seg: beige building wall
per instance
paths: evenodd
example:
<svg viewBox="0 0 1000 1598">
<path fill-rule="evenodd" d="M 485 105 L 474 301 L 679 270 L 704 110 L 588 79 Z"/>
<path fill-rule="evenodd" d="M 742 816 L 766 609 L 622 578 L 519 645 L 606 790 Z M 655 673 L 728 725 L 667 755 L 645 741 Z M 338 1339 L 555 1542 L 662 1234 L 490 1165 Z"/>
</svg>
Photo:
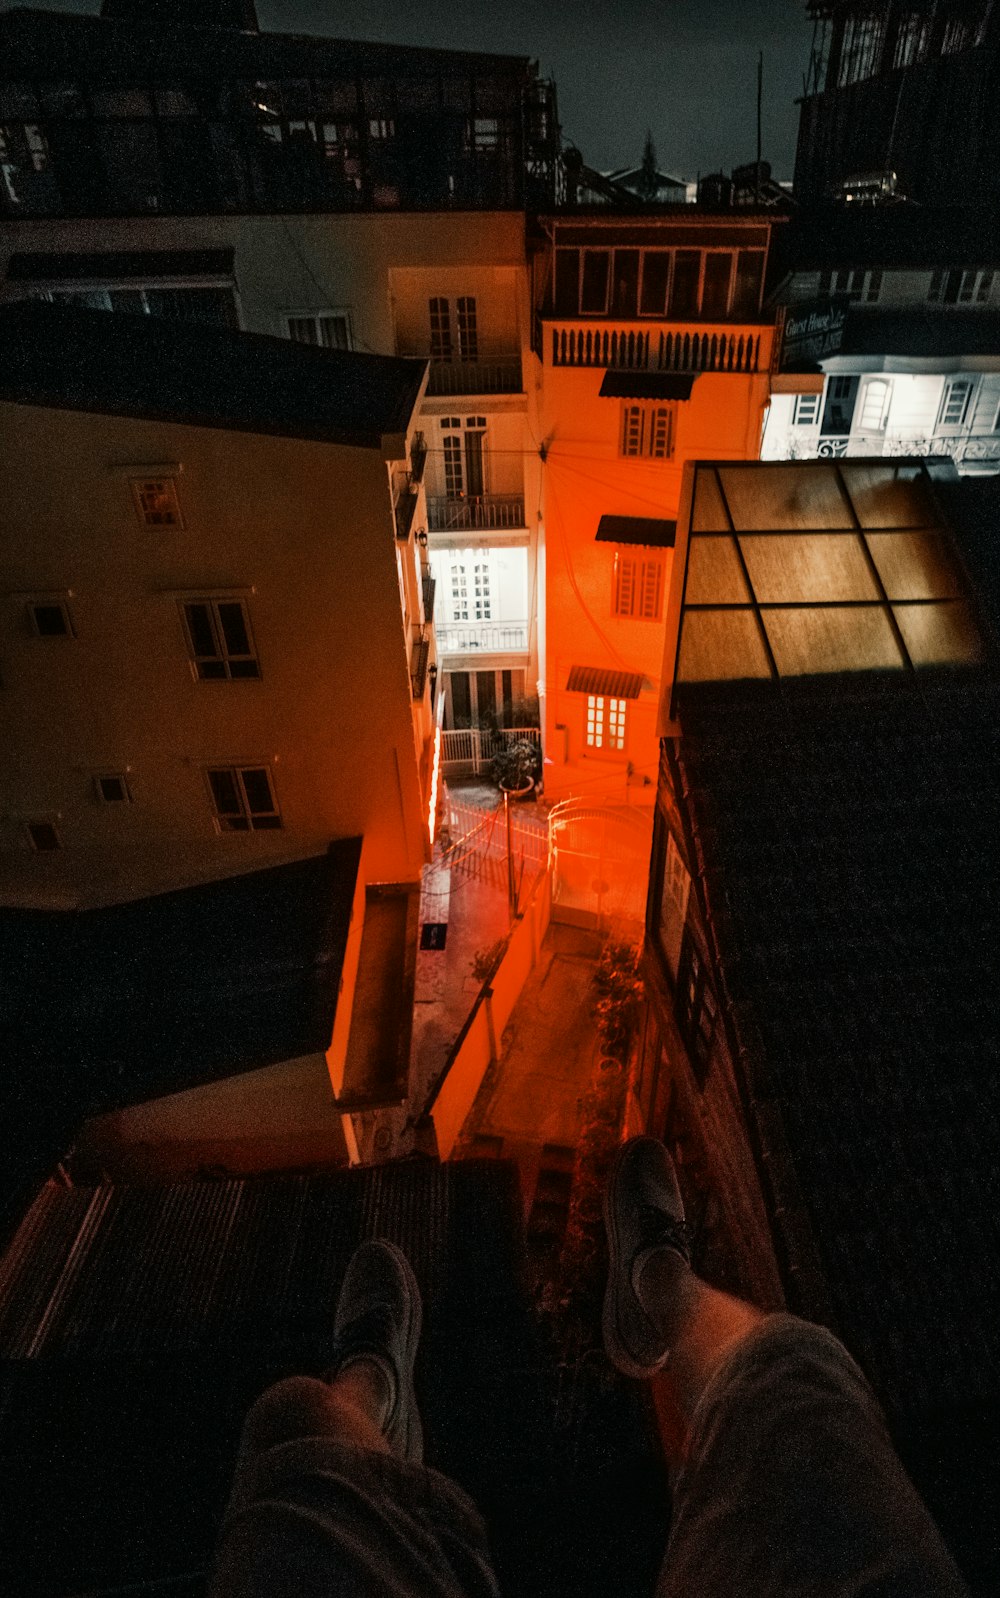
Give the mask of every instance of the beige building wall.
<svg viewBox="0 0 1000 1598">
<path fill-rule="evenodd" d="M 5 760 L 0 780 L 0 894 L 5 902 L 42 905 L 110 903 L 318 852 L 333 838 L 364 835 L 364 881 L 415 881 L 426 856 L 430 710 L 428 693 L 414 706 L 410 676 L 412 639 L 420 611 L 404 626 L 400 571 L 417 553 L 394 537 L 389 463 L 375 450 L 11 404 L 0 406 L 0 586 Z M 260 680 L 198 681 L 182 615 L 184 600 L 239 598 L 249 615 Z M 279 830 L 219 831 L 206 769 L 268 766 L 282 821 Z M 174 477 L 184 526 L 141 526 L 130 479 L 145 475 Z M 35 637 L 30 604 L 62 604 L 72 624 L 73 637 Z M 95 795 L 95 776 L 123 775 L 132 802 L 103 804 Z M 39 820 L 55 826 L 62 848 L 34 853 L 26 826 Z"/>
<path fill-rule="evenodd" d="M 472 542 L 526 541 L 533 573 L 537 564 L 541 463 L 538 453 L 537 378 L 529 357 L 531 315 L 523 212 L 469 212 L 135 218 L 0 222 L 0 301 L 22 295 L 26 286 L 5 279 L 12 253 L 95 253 L 233 249 L 235 258 L 235 285 L 242 328 L 259 333 L 287 337 L 289 317 L 329 314 L 347 317 L 353 348 L 370 353 L 430 354 L 429 299 L 475 297 L 482 379 L 470 368 L 456 376 L 458 395 L 425 395 L 417 424 L 427 435 L 427 494 L 443 494 L 440 420 L 450 415 L 487 417 L 488 494 L 523 498 L 523 521 L 513 527 L 505 509 L 502 526 L 479 528 Z M 503 663 L 524 668 L 533 693 L 541 670 L 537 605 L 532 608 L 529 647 Z M 511 357 L 520 357 L 521 382 L 516 392 L 495 392 L 497 377 L 488 368 Z M 425 519 L 415 529 L 440 537 Z M 481 380 L 493 390 L 478 394 L 474 385 Z"/>
</svg>

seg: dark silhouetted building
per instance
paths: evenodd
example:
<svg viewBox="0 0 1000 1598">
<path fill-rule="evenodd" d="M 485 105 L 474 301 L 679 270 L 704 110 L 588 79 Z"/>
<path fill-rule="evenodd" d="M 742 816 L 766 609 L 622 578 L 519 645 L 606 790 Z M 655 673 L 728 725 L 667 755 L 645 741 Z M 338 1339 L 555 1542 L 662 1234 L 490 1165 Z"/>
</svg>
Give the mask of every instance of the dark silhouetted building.
<svg viewBox="0 0 1000 1598">
<path fill-rule="evenodd" d="M 988 0 L 811 0 L 807 7 L 815 23 L 813 49 L 801 113 L 794 185 L 797 198 L 805 203 L 849 194 L 862 203 L 905 198 L 923 203 L 996 203 L 1000 193 L 1000 172 L 996 160 L 995 112 L 1000 84 L 1000 13 Z"/>
</svg>

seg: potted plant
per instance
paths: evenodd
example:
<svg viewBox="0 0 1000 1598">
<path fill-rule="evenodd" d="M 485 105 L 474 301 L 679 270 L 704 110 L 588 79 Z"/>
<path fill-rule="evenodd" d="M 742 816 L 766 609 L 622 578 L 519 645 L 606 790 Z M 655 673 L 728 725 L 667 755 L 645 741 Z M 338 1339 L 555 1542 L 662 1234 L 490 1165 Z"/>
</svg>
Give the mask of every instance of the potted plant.
<svg viewBox="0 0 1000 1598">
<path fill-rule="evenodd" d="M 534 788 L 542 771 L 542 759 L 540 746 L 529 738 L 513 739 L 494 756 L 491 766 L 492 779 L 501 790 L 510 794 L 527 796 Z"/>
</svg>

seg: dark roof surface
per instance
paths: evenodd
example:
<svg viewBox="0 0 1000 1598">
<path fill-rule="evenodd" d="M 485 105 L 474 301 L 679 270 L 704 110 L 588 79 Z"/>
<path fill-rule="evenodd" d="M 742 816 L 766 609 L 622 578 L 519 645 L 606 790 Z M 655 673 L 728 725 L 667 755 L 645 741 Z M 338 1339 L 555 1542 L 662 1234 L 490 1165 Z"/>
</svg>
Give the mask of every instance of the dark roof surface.
<svg viewBox="0 0 1000 1598">
<path fill-rule="evenodd" d="M 928 305 L 896 309 L 851 307 L 838 354 L 863 355 L 895 354 L 920 358 L 971 355 L 1000 355 L 1000 309 L 984 307 L 970 309 Z"/>
<path fill-rule="evenodd" d="M 17 8 L 0 15 L 0 36 L 4 75 L 40 78 L 121 75 L 126 82 L 139 65 L 142 82 L 176 83 L 177 77 L 244 78 L 279 76 L 372 76 L 397 73 L 418 75 L 440 71 L 505 73 L 519 81 L 527 75 L 527 57 L 454 51 L 282 33 L 258 33 L 192 26 L 179 22 L 127 21 Z"/>
<path fill-rule="evenodd" d="M 0 909 L 0 987 L 5 992 L 4 1069 L 0 1079 L 0 1127 L 6 1180 L 0 1183 L 0 1199 L 53 1168 L 84 1117 L 329 1047 L 360 855 L 360 838 L 334 842 L 325 855 L 103 909 L 74 912 Z"/>
<path fill-rule="evenodd" d="M 599 391 L 600 397 L 617 397 L 687 401 L 690 397 L 696 376 L 678 374 L 623 371 L 608 370 L 604 375 Z"/>
<path fill-rule="evenodd" d="M 965 268 L 1000 265 L 1000 219 L 981 208 L 889 205 L 866 207 L 833 206 L 811 208 L 798 214 L 790 225 L 775 232 L 771 276 L 827 268 L 912 269 L 946 267 Z"/>
<path fill-rule="evenodd" d="M 0 310 L 0 398 L 21 403 L 378 448 L 382 435 L 405 432 L 418 396 L 426 362 L 321 349 L 288 340 L 152 317 L 25 301 Z"/>
<path fill-rule="evenodd" d="M 194 249 L 81 252 L 17 252 L 11 258 L 7 270 L 8 280 L 34 282 L 74 282 L 90 280 L 105 282 L 123 279 L 186 277 L 233 277 L 236 252 L 231 248 L 199 250 Z"/>
<path fill-rule="evenodd" d="M 294 1373 L 320 1374 L 329 1364 L 334 1307 L 347 1262 L 361 1238 L 382 1235 L 404 1248 L 419 1280 L 426 1312 L 415 1378 L 430 1461 L 470 1491 L 486 1519 L 501 1589 L 510 1598 L 617 1598 L 621 1592 L 652 1593 L 668 1517 L 666 1483 L 640 1409 L 637 1388 L 581 1366 L 568 1382 L 532 1320 L 522 1283 L 521 1202 L 515 1167 L 493 1163 L 413 1161 L 314 1177 L 283 1177 L 141 1189 L 47 1187 L 31 1213 L 33 1244 L 0 1293 L 0 1517 L 6 1594 L 50 1598 L 205 1571 L 231 1476 L 240 1424 L 250 1401 L 274 1379 Z"/>
<path fill-rule="evenodd" d="M 777 698 L 745 686 L 735 695 L 704 687 L 681 695 L 680 779 L 705 859 L 705 889 L 726 991 L 757 1109 L 780 1114 L 843 1336 L 894 1413 L 911 1416 L 997 1401 L 1000 1307 L 995 1261 L 1000 1251 L 997 1156 L 1000 1145 L 1000 1012 L 997 1005 L 1000 911 L 995 890 L 1000 830 L 1000 695 L 996 682 L 972 678 L 914 688 L 855 679 L 849 684 L 820 680 Z"/>
<path fill-rule="evenodd" d="M 600 518 L 595 541 L 663 548 L 674 547 L 676 535 L 676 520 L 657 518 L 604 515 Z"/>
</svg>

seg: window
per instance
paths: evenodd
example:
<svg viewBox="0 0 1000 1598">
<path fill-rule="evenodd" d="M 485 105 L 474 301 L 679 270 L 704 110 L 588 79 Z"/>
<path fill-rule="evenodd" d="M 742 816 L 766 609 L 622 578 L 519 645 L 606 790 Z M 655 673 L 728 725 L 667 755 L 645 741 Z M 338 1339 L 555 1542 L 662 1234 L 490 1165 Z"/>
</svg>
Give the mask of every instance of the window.
<svg viewBox="0 0 1000 1598">
<path fill-rule="evenodd" d="M 876 72 L 882 39 L 883 19 L 871 13 L 848 18 L 844 25 L 838 83 L 840 87 L 871 77 Z"/>
<path fill-rule="evenodd" d="M 885 430 L 891 394 L 891 384 L 883 379 L 871 379 L 865 385 L 862 396 L 860 412 L 859 426 L 862 432 L 879 432 Z"/>
<path fill-rule="evenodd" d="M 430 357 L 432 361 L 450 361 L 452 357 L 451 322 L 449 302 L 447 298 L 436 297 L 429 300 L 430 326 Z"/>
<path fill-rule="evenodd" d="M 295 341 L 334 350 L 349 350 L 352 346 L 348 312 L 324 312 L 286 317 L 288 336 Z"/>
<path fill-rule="evenodd" d="M 60 837 L 55 825 L 49 822 L 39 821 L 27 823 L 27 832 L 31 848 L 37 853 L 58 851 L 62 846 Z"/>
<path fill-rule="evenodd" d="M 478 344 L 476 298 L 469 296 L 460 296 L 457 301 L 457 323 L 459 359 L 464 362 L 475 362 L 478 358 Z"/>
<path fill-rule="evenodd" d="M 925 56 L 930 30 L 930 18 L 918 12 L 911 11 L 902 18 L 899 24 L 896 40 L 893 61 L 894 68 L 904 67 L 918 62 Z"/>
<path fill-rule="evenodd" d="M 945 384 L 938 421 L 939 427 L 961 427 L 967 419 L 973 386 L 972 380 L 954 379 Z"/>
<path fill-rule="evenodd" d="M 115 804 L 130 803 L 133 798 L 125 775 L 117 773 L 97 774 L 93 780 L 94 796 L 101 804 Z"/>
<path fill-rule="evenodd" d="M 620 451 L 622 456 L 639 458 L 670 459 L 673 453 L 674 411 L 673 406 L 660 406 L 644 404 L 625 404 L 622 408 Z"/>
<path fill-rule="evenodd" d="M 147 527 L 184 528 L 180 510 L 175 479 L 168 477 L 162 478 L 132 479 L 132 488 L 137 511 L 141 523 Z"/>
<path fill-rule="evenodd" d="M 815 393 L 795 396 L 793 410 L 792 425 L 798 427 L 812 427 L 819 421 L 821 394 Z"/>
<path fill-rule="evenodd" d="M 485 493 L 486 473 L 486 418 L 482 416 L 446 417 L 441 420 L 445 490 L 448 499 L 466 498 L 480 500 Z"/>
<path fill-rule="evenodd" d="M 717 1002 L 707 976 L 706 968 L 691 937 L 689 930 L 685 927 L 681 947 L 677 987 L 675 997 L 675 1011 L 681 1033 L 690 1052 L 699 1082 L 703 1081 L 709 1060 L 718 1014 Z"/>
<path fill-rule="evenodd" d="M 196 676 L 202 680 L 242 680 L 260 678 L 260 671 L 251 636 L 247 609 L 241 601 L 230 599 L 188 601 L 182 606 L 192 661 Z"/>
<path fill-rule="evenodd" d="M 498 150 L 500 141 L 500 126 L 498 118 L 475 118 L 468 126 L 469 143 L 475 153 L 481 155 L 494 153 Z"/>
<path fill-rule="evenodd" d="M 862 302 L 873 303 L 878 301 L 881 289 L 882 271 L 867 271 L 860 269 L 839 269 L 835 271 L 825 271 L 820 274 L 819 291 L 821 296 L 832 295 L 845 297 L 855 303 Z"/>
<path fill-rule="evenodd" d="M 265 766 L 210 768 L 207 775 L 217 826 L 222 832 L 279 829 L 283 826 L 275 797 L 269 768 Z"/>
<path fill-rule="evenodd" d="M 613 594 L 613 615 L 650 620 L 659 620 L 662 608 L 664 567 L 661 559 L 654 557 L 643 558 L 634 554 L 620 551 L 615 555 Z"/>
<path fill-rule="evenodd" d="M 474 603 L 476 620 L 491 620 L 490 570 L 488 563 L 484 561 L 475 563 L 473 570 L 474 580 Z"/>
<path fill-rule="evenodd" d="M 393 118 L 375 118 L 369 120 L 369 135 L 372 140 L 382 141 L 391 139 L 395 137 L 395 124 Z"/>
<path fill-rule="evenodd" d="M 932 274 L 928 297 L 931 301 L 947 304 L 963 304 L 984 303 L 989 301 L 995 273 L 985 270 L 971 269 L 967 270 L 936 271 Z"/>
<path fill-rule="evenodd" d="M 821 430 L 823 435 L 841 435 L 850 433 L 859 383 L 859 377 L 838 374 L 830 377 L 827 383 Z"/>
<path fill-rule="evenodd" d="M 586 743 L 588 747 L 597 749 L 624 750 L 626 705 L 626 700 L 588 694 L 586 714 Z"/>
<path fill-rule="evenodd" d="M 606 250 L 585 249 L 582 253 L 582 268 L 580 302 L 580 311 L 584 314 L 602 314 L 607 312 L 610 271 L 610 253 Z"/>
<path fill-rule="evenodd" d="M 53 599 L 47 599 L 29 603 L 28 608 L 28 618 L 34 636 L 42 639 L 73 638 L 75 633 L 70 612 L 65 602 Z"/>
</svg>

